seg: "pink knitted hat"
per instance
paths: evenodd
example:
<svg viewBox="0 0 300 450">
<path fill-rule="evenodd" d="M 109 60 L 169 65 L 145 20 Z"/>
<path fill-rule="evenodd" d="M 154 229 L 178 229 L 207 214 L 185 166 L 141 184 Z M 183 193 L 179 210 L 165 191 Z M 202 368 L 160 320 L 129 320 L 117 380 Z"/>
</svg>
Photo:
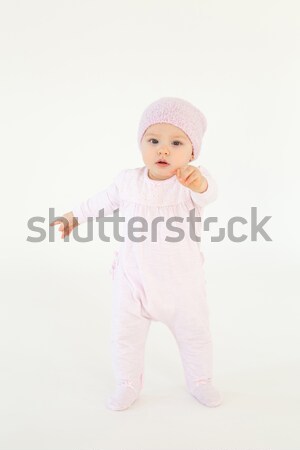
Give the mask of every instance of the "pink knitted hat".
<svg viewBox="0 0 300 450">
<path fill-rule="evenodd" d="M 192 144 L 194 152 L 194 159 L 198 158 L 200 151 L 203 136 L 207 128 L 207 120 L 203 113 L 193 105 L 187 101 L 176 97 L 163 97 L 150 104 L 143 112 L 138 128 L 138 143 L 139 145 L 146 130 L 149 126 L 158 123 L 168 123 L 180 128 L 189 138 Z"/>
</svg>

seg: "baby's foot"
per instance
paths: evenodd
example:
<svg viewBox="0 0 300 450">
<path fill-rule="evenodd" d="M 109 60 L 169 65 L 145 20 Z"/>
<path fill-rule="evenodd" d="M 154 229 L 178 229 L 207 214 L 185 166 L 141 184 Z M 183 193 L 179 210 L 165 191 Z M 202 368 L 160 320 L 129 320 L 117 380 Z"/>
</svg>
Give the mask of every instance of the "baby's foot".
<svg viewBox="0 0 300 450">
<path fill-rule="evenodd" d="M 192 395 L 202 404 L 209 407 L 214 407 L 219 406 L 222 402 L 222 398 L 218 390 L 213 386 L 211 382 L 204 383 L 200 382 L 198 382 L 194 390 L 192 391 Z"/>
<path fill-rule="evenodd" d="M 118 384 L 114 394 L 109 397 L 106 402 L 107 407 L 112 410 L 123 410 L 129 408 L 135 401 L 138 397 L 141 389 L 141 384 L 135 384 L 128 380 L 124 380 Z"/>
</svg>

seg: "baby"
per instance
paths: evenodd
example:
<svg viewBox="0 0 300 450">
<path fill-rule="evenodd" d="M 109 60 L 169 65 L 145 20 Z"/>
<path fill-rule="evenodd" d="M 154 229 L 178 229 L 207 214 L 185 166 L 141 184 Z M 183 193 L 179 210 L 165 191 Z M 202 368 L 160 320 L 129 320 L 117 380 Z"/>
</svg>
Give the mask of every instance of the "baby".
<svg viewBox="0 0 300 450">
<path fill-rule="evenodd" d="M 130 407 L 138 397 L 144 384 L 144 349 L 151 321 L 160 321 L 168 327 L 174 336 L 178 346 L 183 367 L 188 391 L 202 404 L 214 408 L 222 403 L 221 395 L 212 383 L 212 341 L 209 322 L 209 312 L 206 297 L 206 281 L 204 271 L 204 257 L 198 241 L 190 236 L 190 226 L 183 221 L 193 209 L 199 224 L 203 211 L 203 207 L 217 198 L 217 184 L 204 166 L 195 166 L 188 164 L 199 156 L 203 136 L 207 126 L 206 118 L 195 106 L 185 100 L 175 97 L 164 97 L 150 104 L 143 113 L 138 128 L 138 143 L 145 166 L 132 169 L 125 169 L 118 173 L 111 185 L 73 208 L 59 220 L 55 220 L 51 225 L 60 224 L 61 237 L 69 235 L 74 228 L 91 217 L 98 217 L 101 209 L 106 217 L 118 209 L 126 223 L 132 217 L 143 219 L 149 224 L 155 219 L 161 222 L 172 218 L 182 223 L 184 238 L 175 242 L 167 235 L 165 225 L 157 226 L 156 239 L 130 239 L 123 233 L 124 240 L 116 251 L 111 270 L 112 280 L 112 312 L 111 343 L 113 370 L 116 382 L 115 392 L 107 399 L 106 406 L 113 410 L 124 410 Z"/>
</svg>

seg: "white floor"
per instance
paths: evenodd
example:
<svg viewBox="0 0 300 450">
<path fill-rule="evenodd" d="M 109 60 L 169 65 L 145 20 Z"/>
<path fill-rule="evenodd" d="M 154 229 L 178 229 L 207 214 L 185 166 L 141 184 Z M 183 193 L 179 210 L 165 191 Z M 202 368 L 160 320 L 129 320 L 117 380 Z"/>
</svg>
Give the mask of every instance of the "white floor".
<svg viewBox="0 0 300 450">
<path fill-rule="evenodd" d="M 8 261 L 2 285 L 3 291 L 1 309 L 1 415 L 0 450 L 236 450 L 299 450 L 300 376 L 299 349 L 299 297 L 296 290 L 296 267 L 274 264 L 274 269 L 264 261 L 254 264 L 240 262 L 215 273 L 209 259 L 207 275 L 212 331 L 214 338 L 214 359 L 215 385 L 221 390 L 224 400 L 222 406 L 210 408 L 201 405 L 187 392 L 176 344 L 168 329 L 159 323 L 152 323 L 146 349 L 145 387 L 139 399 L 129 410 L 118 412 L 107 410 L 104 404 L 106 397 L 113 387 L 109 348 L 110 306 L 110 280 L 107 276 L 107 261 L 93 271 L 87 263 L 49 259 L 40 259 L 41 249 L 36 251 L 36 260 L 30 247 L 31 261 L 17 259 Z M 86 287 L 84 279 L 89 280 L 90 286 Z M 103 283 L 98 282 L 102 275 Z"/>
</svg>

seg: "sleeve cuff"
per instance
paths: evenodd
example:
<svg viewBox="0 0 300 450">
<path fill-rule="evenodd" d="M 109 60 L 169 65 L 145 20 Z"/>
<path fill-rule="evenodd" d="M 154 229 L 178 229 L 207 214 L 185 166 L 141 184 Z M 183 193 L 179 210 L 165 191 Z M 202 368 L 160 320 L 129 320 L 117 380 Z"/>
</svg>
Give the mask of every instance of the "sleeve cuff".
<svg viewBox="0 0 300 450">
<path fill-rule="evenodd" d="M 80 205 L 76 205 L 76 206 L 72 208 L 72 212 L 73 214 L 77 219 L 79 224 L 81 224 L 87 221 L 87 219 L 82 213 Z"/>
</svg>

